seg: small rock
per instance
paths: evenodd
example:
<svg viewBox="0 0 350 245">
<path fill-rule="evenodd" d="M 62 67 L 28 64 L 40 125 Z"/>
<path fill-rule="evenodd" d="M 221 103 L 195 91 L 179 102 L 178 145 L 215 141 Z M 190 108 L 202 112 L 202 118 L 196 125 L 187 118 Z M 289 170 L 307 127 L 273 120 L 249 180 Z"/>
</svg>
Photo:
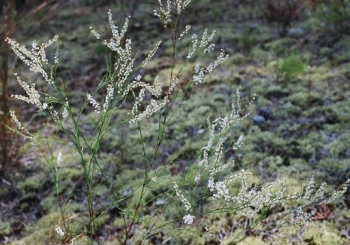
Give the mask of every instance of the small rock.
<svg viewBox="0 0 350 245">
<path fill-rule="evenodd" d="M 129 196 L 132 194 L 132 189 L 128 189 L 123 191 L 123 195 L 124 197 Z"/>
<path fill-rule="evenodd" d="M 203 129 L 199 129 L 197 132 L 197 134 L 202 134 L 206 131 Z"/>
<path fill-rule="evenodd" d="M 295 27 L 297 28 L 292 28 L 288 31 L 287 36 L 292 37 L 298 38 L 299 37 L 304 37 L 306 35 L 307 31 L 306 32 L 305 28 L 301 27 Z"/>
<path fill-rule="evenodd" d="M 304 117 L 299 117 L 301 118 L 298 118 L 297 122 L 302 125 L 309 124 L 310 120 L 308 118 Z"/>
<path fill-rule="evenodd" d="M 249 25 L 249 29 L 252 30 L 256 30 L 258 28 L 258 24 L 256 23 L 252 23 Z"/>
<path fill-rule="evenodd" d="M 264 123 L 265 123 L 265 119 L 264 117 L 260 115 L 257 115 L 253 117 L 253 124 L 260 125 Z"/>
<path fill-rule="evenodd" d="M 265 120 L 268 120 L 272 113 L 272 112 L 269 108 L 265 107 L 263 107 L 258 110 L 258 115 L 259 115 L 263 117 L 264 117 Z"/>
<path fill-rule="evenodd" d="M 164 205 L 168 202 L 164 199 L 157 199 L 155 203 L 156 206 L 159 206 Z"/>
</svg>

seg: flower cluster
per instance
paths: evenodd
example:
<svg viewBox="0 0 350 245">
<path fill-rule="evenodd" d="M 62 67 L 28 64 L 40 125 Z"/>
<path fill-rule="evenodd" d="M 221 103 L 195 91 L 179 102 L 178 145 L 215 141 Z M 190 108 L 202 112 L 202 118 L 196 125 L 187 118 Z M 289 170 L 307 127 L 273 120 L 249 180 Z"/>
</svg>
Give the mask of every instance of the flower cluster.
<svg viewBox="0 0 350 245">
<path fill-rule="evenodd" d="M 63 230 L 62 230 L 60 226 L 57 225 L 55 228 L 56 233 L 60 236 L 64 236 L 65 234 Z"/>
<path fill-rule="evenodd" d="M 190 25 L 186 25 L 185 28 L 185 29 L 179 36 L 179 40 L 181 40 L 184 36 L 188 34 L 188 33 L 191 28 L 191 26 Z"/>
<path fill-rule="evenodd" d="M 174 188 L 177 196 L 180 200 L 184 206 L 187 213 L 183 218 L 184 223 L 187 224 L 192 224 L 194 220 L 195 216 L 188 214 L 188 212 L 192 212 L 192 207 L 190 203 L 186 198 L 181 192 L 181 191 L 176 183 L 174 181 Z"/>
<path fill-rule="evenodd" d="M 25 46 L 21 46 L 15 41 L 9 38 L 6 38 L 6 42 L 10 44 L 13 51 L 25 64 L 29 66 L 30 71 L 41 74 L 45 82 L 57 89 L 54 79 L 54 67 L 58 65 L 59 59 L 58 57 L 59 53 L 58 45 L 56 48 L 56 51 L 54 55 L 53 64 L 54 65 L 50 65 L 46 55 L 46 49 L 59 40 L 57 35 L 46 43 L 41 44 L 40 46 L 34 41 L 33 41 L 31 50 L 28 50 Z M 56 123 L 61 120 L 58 113 L 54 108 L 54 107 L 51 103 L 60 101 L 59 99 L 46 95 L 42 97 L 43 93 L 37 90 L 34 83 L 30 82 L 26 82 L 22 81 L 20 77 L 15 74 L 17 81 L 21 86 L 25 90 L 26 96 L 22 95 L 10 95 L 19 100 L 25 101 L 26 103 L 35 105 L 40 111 L 46 111 Z M 66 115 L 67 114 L 63 112 L 62 116 L 63 120 Z M 63 106 L 64 111 L 65 106 Z"/>
<path fill-rule="evenodd" d="M 142 61 L 141 67 L 143 67 L 152 59 L 156 52 L 158 50 L 161 43 L 161 41 L 158 41 L 155 46 L 153 50 L 151 50 L 151 51 L 143 62 Z"/>
<path fill-rule="evenodd" d="M 68 109 L 69 105 L 68 101 L 66 99 L 66 101 L 63 108 L 62 113 L 62 117 L 63 119 L 67 119 L 69 115 Z"/>
<path fill-rule="evenodd" d="M 124 24 L 120 31 L 118 27 L 115 24 L 114 26 L 111 9 L 108 12 L 108 18 L 110 26 L 112 33 L 112 37 L 108 40 L 104 39 L 103 44 L 107 46 L 111 50 L 117 53 L 118 55 L 117 61 L 113 64 L 114 66 L 114 70 L 119 75 L 116 79 L 116 84 L 117 88 L 121 90 L 123 88 L 124 84 L 128 79 L 133 69 L 134 64 L 135 60 L 132 58 L 131 45 L 131 39 L 126 39 L 125 34 L 127 30 L 129 21 L 129 17 L 126 19 Z M 101 39 L 101 35 L 94 30 L 90 27 L 91 32 L 97 39 Z M 122 41 L 125 40 L 125 43 Z"/>
<path fill-rule="evenodd" d="M 14 111 L 10 111 L 10 115 L 13 120 L 14 121 L 16 125 L 19 130 L 23 130 L 24 129 L 21 123 L 18 119 L 17 116 L 16 116 Z"/>
<path fill-rule="evenodd" d="M 172 23 L 171 12 L 172 14 L 172 2 L 171 0 L 167 0 L 166 7 L 167 8 L 163 7 L 162 1 L 160 0 L 158 0 L 159 6 L 159 10 L 154 10 L 154 15 L 160 18 L 165 28 L 168 25 L 166 24 Z M 187 6 L 191 1 L 192 0 L 175 0 L 174 5 L 176 7 L 177 15 L 180 15 L 181 13 Z"/>
<path fill-rule="evenodd" d="M 209 53 L 214 50 L 215 44 L 212 42 L 216 32 L 215 30 L 208 36 L 208 30 L 206 29 L 203 34 L 201 39 L 199 43 L 196 33 L 192 35 L 192 39 L 187 56 L 186 55 L 187 60 L 191 60 L 193 58 L 202 51 L 204 55 L 205 54 Z M 204 65 L 198 61 L 197 61 L 194 69 L 195 73 L 193 76 L 193 80 L 195 84 L 201 84 L 206 76 L 214 71 L 214 69 L 224 62 L 229 58 L 228 53 L 227 55 L 223 49 L 220 53 L 215 61 L 207 65 Z M 186 27 L 185 33 L 190 29 Z M 183 35 L 185 34 L 180 34 Z"/>
<path fill-rule="evenodd" d="M 16 99 L 24 101 L 28 103 L 28 104 L 32 104 L 36 105 L 39 109 L 41 111 L 45 110 L 48 106 L 49 105 L 45 102 L 42 102 L 40 99 L 40 95 L 38 91 L 35 88 L 35 84 L 23 82 L 20 77 L 15 74 L 18 82 L 22 87 L 25 91 L 27 95 L 27 97 L 22 95 L 12 95 L 12 97 L 16 98 Z"/>
<path fill-rule="evenodd" d="M 224 52 L 226 51 L 222 50 L 221 51 L 219 55 L 214 62 L 213 62 L 206 66 L 202 66 L 201 63 L 197 62 L 195 66 L 195 75 L 193 75 L 193 81 L 197 84 L 203 83 L 204 77 L 209 74 L 213 72 L 214 69 L 224 62 L 229 58 L 229 55 Z"/>
<path fill-rule="evenodd" d="M 125 45 L 120 44 L 122 39 L 123 39 L 128 26 L 128 18 L 127 18 L 121 31 L 113 23 L 111 11 L 109 11 L 108 15 L 110 26 L 112 30 L 112 38 L 109 40 L 103 40 L 103 43 L 110 49 L 118 53 L 117 59 L 113 66 L 116 76 L 114 81 L 109 81 L 110 83 L 107 88 L 107 94 L 103 106 L 93 98 L 91 94 L 87 93 L 87 98 L 90 104 L 94 107 L 96 112 L 98 113 L 102 110 L 105 112 L 108 108 L 108 106 L 114 95 L 114 87 L 116 88 L 116 92 L 121 99 L 125 98 L 129 93 L 135 94 L 135 100 L 132 107 L 131 113 L 130 123 L 135 123 L 140 121 L 145 118 L 150 116 L 159 111 L 169 102 L 169 96 L 173 91 L 178 81 L 177 77 L 173 78 L 171 85 L 165 93 L 165 96 L 160 100 L 155 100 L 160 98 L 162 91 L 162 84 L 159 80 L 159 76 L 155 78 L 153 85 L 143 82 L 141 76 L 139 75 L 134 79 L 130 79 L 131 74 L 133 70 L 135 60 L 132 56 L 131 47 L 131 39 L 126 39 Z M 159 40 L 140 65 L 144 67 L 153 57 L 157 51 L 161 43 Z M 140 111 L 140 107 L 144 100 L 145 96 L 148 92 L 151 96 L 149 97 L 155 97 L 156 99 L 151 98 L 143 111 Z M 101 35 L 99 34 L 90 27 L 92 33 L 97 39 L 101 39 Z M 129 79 L 132 81 L 128 84 L 126 83 Z M 183 7 L 188 4 L 184 3 Z"/>
<path fill-rule="evenodd" d="M 331 202 L 343 195 L 347 190 L 350 180 L 347 181 L 342 188 L 329 194 L 325 193 L 326 183 L 321 184 L 319 188 L 315 190 L 315 183 L 313 178 L 310 179 L 303 195 L 299 194 L 288 194 L 286 181 L 282 179 L 278 179 L 272 182 L 261 185 L 256 185 L 252 187 L 248 182 L 248 177 L 252 173 L 242 170 L 237 174 L 224 177 L 220 173 L 234 165 L 233 161 L 223 164 L 221 162 L 225 142 L 232 137 L 232 129 L 236 127 L 245 118 L 250 114 L 244 113 L 240 105 L 240 93 L 237 89 L 237 98 L 236 105 L 232 105 L 232 110 L 230 114 L 223 117 L 217 118 L 211 122 L 208 118 L 209 139 L 206 146 L 202 148 L 202 154 L 198 160 L 198 166 L 200 169 L 194 179 L 198 183 L 202 178 L 206 177 L 207 187 L 212 194 L 212 200 L 220 199 L 224 200 L 230 207 L 235 209 L 237 213 L 250 218 L 259 217 L 261 210 L 273 208 L 280 205 L 284 205 L 291 200 L 295 205 L 290 213 L 294 215 L 293 224 L 302 224 L 308 221 L 315 214 L 311 213 L 304 213 L 303 209 L 311 205 Z M 230 183 L 240 181 L 240 190 L 234 193 L 230 192 Z M 177 195 L 185 206 L 186 212 L 190 211 L 187 200 L 177 189 Z M 235 150 L 242 146 L 243 139 L 243 135 L 241 135 L 231 148 Z M 187 213 L 183 218 L 186 223 L 193 222 L 194 216 Z"/>
<path fill-rule="evenodd" d="M 29 66 L 31 71 L 35 73 L 41 73 L 44 80 L 50 83 L 52 83 L 52 73 L 49 77 L 49 75 L 45 70 L 43 66 L 48 65 L 48 61 L 46 57 L 46 53 L 45 50 L 59 39 L 57 35 L 52 39 L 47 42 L 48 43 L 43 43 L 39 48 L 38 44 L 34 41 L 33 40 L 32 46 L 32 50 L 30 51 L 24 46 L 20 46 L 18 43 L 13 40 L 9 38 L 6 38 L 6 42 L 10 44 L 12 49 L 17 56 L 27 65 Z M 57 50 L 54 58 L 55 62 L 58 62 L 58 50 Z"/>
<path fill-rule="evenodd" d="M 215 30 L 213 31 L 212 32 L 210 36 L 208 36 L 208 31 L 206 28 L 203 34 L 199 46 L 198 43 L 198 39 L 196 34 L 193 34 L 191 44 L 192 42 L 192 46 L 189 50 L 189 52 L 187 56 L 187 59 L 191 59 L 198 50 L 198 49 L 202 49 L 204 54 L 209 53 L 214 49 L 215 45 L 216 44 L 211 43 L 214 37 L 216 32 Z M 186 27 L 186 33 L 188 31 Z"/>
<path fill-rule="evenodd" d="M 100 113 L 101 109 L 101 107 L 99 103 L 90 95 L 92 94 L 87 93 L 87 99 L 92 106 L 94 107 L 96 112 L 99 113 Z"/>
<path fill-rule="evenodd" d="M 242 111 L 240 104 L 240 92 L 241 91 L 237 90 L 237 94 L 236 105 L 232 104 L 232 108 L 231 113 L 223 117 L 217 117 L 212 123 L 208 118 L 208 123 L 209 139 L 206 146 L 202 147 L 203 151 L 202 155 L 198 161 L 198 166 L 209 172 L 212 178 L 217 172 L 221 171 L 233 163 L 230 162 L 220 167 L 218 165 L 221 159 L 223 152 L 223 146 L 226 141 L 232 136 L 232 129 L 240 124 L 240 122 L 246 118 L 250 113 L 250 112 L 241 115 Z M 243 135 L 240 135 L 237 141 L 233 146 L 233 149 L 236 150 L 242 143 L 243 139 Z M 215 155 L 215 160 L 213 164 L 209 164 L 209 153 L 213 148 Z M 202 174 L 198 173 L 195 178 L 197 183 L 200 179 Z"/>
</svg>

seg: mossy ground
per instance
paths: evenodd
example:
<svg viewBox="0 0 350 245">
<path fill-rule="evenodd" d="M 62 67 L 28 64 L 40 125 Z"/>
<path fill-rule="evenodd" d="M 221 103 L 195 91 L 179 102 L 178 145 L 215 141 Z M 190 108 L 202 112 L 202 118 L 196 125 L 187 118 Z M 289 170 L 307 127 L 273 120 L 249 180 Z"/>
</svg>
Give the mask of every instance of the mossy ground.
<svg viewBox="0 0 350 245">
<path fill-rule="evenodd" d="M 190 23 L 194 30 L 203 30 L 207 27 L 217 29 L 216 45 L 220 48 L 224 48 L 231 56 L 230 60 L 208 77 L 206 84 L 189 91 L 191 95 L 169 125 L 165 137 L 165 143 L 160 149 L 153 171 L 158 174 L 157 188 L 163 194 L 195 160 L 200 149 L 206 144 L 206 137 L 196 134 L 199 130 L 206 130 L 206 118 L 225 114 L 235 100 L 237 87 L 241 87 L 242 105 L 247 104 L 255 94 L 256 99 L 249 109 L 253 115 L 246 120 L 241 129 L 246 135 L 243 147 L 237 152 L 227 152 L 224 160 L 235 159 L 236 165 L 232 172 L 245 168 L 267 181 L 286 175 L 290 191 L 299 190 L 309 177 L 315 176 L 317 183 L 326 181 L 334 187 L 338 186 L 350 176 L 350 91 L 349 36 L 339 34 L 337 39 L 328 38 L 327 30 L 307 30 L 302 37 L 288 36 L 281 38 L 277 35 L 275 24 L 266 23 L 253 4 L 246 3 L 235 9 L 231 0 L 213 1 L 193 1 L 192 6 L 183 13 L 180 25 Z M 111 4 L 81 3 L 64 4 L 53 11 L 49 9 L 41 15 L 29 16 L 25 23 L 20 23 L 13 37 L 22 43 L 29 44 L 34 37 L 39 43 L 58 33 L 60 37 L 61 63 L 60 74 L 65 80 L 71 91 L 72 104 L 79 104 L 85 92 L 95 88 L 105 72 L 106 57 L 112 55 L 99 44 L 89 32 L 90 25 L 99 32 L 109 36 L 107 12 L 111 7 L 115 22 L 121 25 L 129 13 L 133 12 L 128 33 L 140 57 L 144 56 L 158 40 L 168 37 L 162 26 L 151 13 L 155 5 L 148 1 L 139 2 L 133 10 L 131 5 Z M 177 229 L 164 229 L 150 236 L 145 244 L 160 244 L 166 240 L 171 244 L 228 244 L 235 236 L 250 235 L 248 239 L 239 244 L 349 244 L 350 215 L 348 210 L 350 205 L 349 192 L 341 202 L 331 207 L 332 215 L 314 221 L 302 229 L 292 227 L 264 230 L 264 226 L 276 219 L 275 215 L 259 226 L 261 233 L 250 233 L 242 229 L 249 221 L 231 213 L 208 215 L 188 228 L 178 222 Z M 11 244 L 53 244 L 64 243 L 54 232 L 56 222 L 62 222 L 58 214 L 58 201 L 52 179 L 43 163 L 41 153 L 27 146 L 24 150 L 22 166 L 14 171 L 9 171 L 7 178 L 14 184 L 14 189 L 1 187 L 0 194 L 2 206 L 0 224 L 0 239 Z M 135 127 L 123 125 L 106 135 L 101 144 L 100 162 L 102 167 L 120 188 L 121 195 L 140 191 L 132 188 L 142 184 L 144 158 L 141 144 L 137 144 L 139 134 Z M 59 189 L 62 193 L 75 187 L 64 207 L 72 234 L 82 228 L 87 216 L 86 200 L 83 194 L 82 173 L 75 156 L 67 147 L 64 156 Z M 96 225 L 99 232 L 99 240 L 107 244 L 118 244 L 123 235 L 123 220 L 112 208 L 109 213 L 102 214 Z M 142 70 L 143 76 L 150 81 L 159 73 L 163 80 L 169 77 L 170 63 L 165 56 L 170 54 L 171 48 L 166 41 L 153 61 Z M 145 219 L 168 200 L 166 196 L 148 190 L 141 203 L 146 207 L 142 213 Z M 158 124 L 152 119 L 140 123 L 145 130 L 143 136 L 147 146 L 146 155 L 151 156 L 155 149 Z M 297 54 L 307 68 L 287 76 L 281 74 L 281 64 L 292 54 Z M 94 189 L 96 197 L 96 211 L 100 212 L 113 201 L 108 195 L 107 187 L 97 182 Z M 180 202 L 173 202 L 159 215 L 157 222 L 164 223 L 171 219 L 181 218 L 182 208 Z M 87 111 L 82 118 L 85 132 L 92 131 L 96 114 Z M 39 115 L 39 124 L 30 125 L 42 135 L 55 133 Z M 253 123 L 253 117 L 259 114 L 260 108 L 267 108 L 270 112 L 269 118 L 260 124 Z M 174 70 L 182 70 L 185 80 L 190 76 L 193 64 L 184 67 L 179 64 Z M 309 24 L 310 17 L 303 16 L 292 24 L 295 28 Z M 35 79 L 32 75 L 23 72 L 20 63 L 17 69 L 22 76 Z M 31 115 L 24 112 L 20 117 L 36 121 Z M 116 113 L 121 117 L 127 113 L 127 106 Z M 132 209 L 139 200 L 130 199 L 128 203 Z M 11 90 L 20 92 L 13 80 Z M 138 227 L 142 236 L 148 227 Z M 84 242 L 82 236 L 75 244 Z M 25 108 L 18 105 L 18 110 Z"/>
</svg>

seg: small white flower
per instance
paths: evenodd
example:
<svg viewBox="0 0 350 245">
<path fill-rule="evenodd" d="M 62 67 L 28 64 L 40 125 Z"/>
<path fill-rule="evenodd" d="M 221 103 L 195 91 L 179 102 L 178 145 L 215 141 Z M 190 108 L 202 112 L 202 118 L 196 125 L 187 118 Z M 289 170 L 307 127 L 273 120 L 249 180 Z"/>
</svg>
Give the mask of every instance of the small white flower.
<svg viewBox="0 0 350 245">
<path fill-rule="evenodd" d="M 57 165 L 61 165 L 62 161 L 62 154 L 60 151 L 58 154 L 57 161 Z"/>
<path fill-rule="evenodd" d="M 48 104 L 47 103 L 43 103 L 42 105 L 42 109 L 45 110 L 48 106 Z"/>
<path fill-rule="evenodd" d="M 100 113 L 101 109 L 101 107 L 99 103 L 88 93 L 87 94 L 87 98 L 90 104 L 94 107 L 96 112 L 99 113 Z"/>
<path fill-rule="evenodd" d="M 187 215 L 186 215 L 183 217 L 184 223 L 189 225 L 193 223 L 195 216 L 189 214 Z"/>
<path fill-rule="evenodd" d="M 67 106 L 68 106 L 68 102 L 66 102 L 66 105 L 63 109 L 62 114 L 62 118 L 64 119 L 68 118 L 69 114 L 69 113 L 66 106 Z"/>
<path fill-rule="evenodd" d="M 57 225 L 55 228 L 55 230 L 59 236 L 64 236 L 65 234 L 61 228 Z"/>
</svg>

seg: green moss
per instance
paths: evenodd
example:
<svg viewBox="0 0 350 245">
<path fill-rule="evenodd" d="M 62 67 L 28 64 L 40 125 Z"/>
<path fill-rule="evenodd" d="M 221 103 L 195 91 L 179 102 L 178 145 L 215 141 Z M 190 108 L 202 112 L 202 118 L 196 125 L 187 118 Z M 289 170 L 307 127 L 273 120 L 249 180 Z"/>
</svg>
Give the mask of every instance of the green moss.
<svg viewBox="0 0 350 245">
<path fill-rule="evenodd" d="M 288 100 L 292 102 L 294 106 L 295 105 L 296 105 L 300 107 L 306 107 L 308 104 L 308 93 L 304 92 L 297 92 L 299 93 L 295 93 L 288 97 Z"/>
<path fill-rule="evenodd" d="M 148 189 L 144 190 L 142 197 L 141 196 L 141 190 L 142 191 L 141 187 L 134 191 L 132 197 L 126 202 L 128 202 L 127 206 L 131 208 L 136 208 L 139 203 L 144 207 L 144 210 L 142 211 L 148 212 L 145 207 L 150 204 L 155 200 L 155 197 L 153 193 Z M 141 197 L 141 199 L 139 198 Z"/>
<path fill-rule="evenodd" d="M 266 44 L 266 48 L 273 52 L 277 54 L 280 54 L 285 52 L 289 49 L 288 48 L 294 45 L 296 41 L 294 39 L 286 37 L 287 38 L 282 38 L 275 40 L 272 41 Z"/>
<path fill-rule="evenodd" d="M 330 224 L 325 222 L 313 222 L 308 224 L 306 232 L 303 235 L 304 240 L 308 241 L 310 243 L 317 245 L 333 245 L 346 244 L 343 242 L 345 242 L 339 234 L 334 231 L 334 227 Z"/>
<path fill-rule="evenodd" d="M 51 180 L 49 180 L 49 175 L 43 171 L 36 174 L 34 175 L 26 178 L 25 180 L 18 183 L 18 188 L 19 188 L 26 191 L 27 192 L 34 191 L 38 191 L 42 189 L 45 183 L 46 183 Z"/>
<path fill-rule="evenodd" d="M 335 114 L 337 118 L 340 122 L 349 122 L 350 120 L 350 107 L 346 101 L 341 101 L 336 103 L 331 106 L 330 107 L 330 108 Z"/>
<path fill-rule="evenodd" d="M 348 158 L 350 155 L 350 150 L 349 152 L 350 146 L 350 139 L 349 135 L 345 134 L 342 134 L 341 136 L 329 144 L 328 144 L 326 148 L 327 148 L 330 154 L 334 157 L 344 158 Z"/>
<path fill-rule="evenodd" d="M 116 173 L 120 172 L 121 167 L 122 163 L 122 159 L 120 157 L 118 153 L 104 153 L 104 152 L 100 154 L 98 160 L 99 163 L 102 168 L 107 170 L 107 176 L 111 174 L 109 173 Z M 114 150 L 118 150 L 118 147 L 117 149 Z"/>
<path fill-rule="evenodd" d="M 27 227 L 26 232 L 24 232 L 28 235 L 26 236 L 22 239 L 16 242 L 12 243 L 13 245 L 30 244 L 32 244 L 43 245 L 55 243 L 53 244 L 59 244 L 60 242 L 60 237 L 56 234 L 55 233 L 55 226 L 50 220 L 48 216 L 45 216 L 39 220 L 35 225 Z"/>
<path fill-rule="evenodd" d="M 118 182 L 123 183 L 123 185 L 128 184 L 126 183 L 132 184 L 132 182 L 138 180 L 137 182 L 140 182 L 140 178 L 142 181 L 142 177 L 144 176 L 143 170 L 141 169 L 136 169 L 134 170 L 124 170 L 122 174 L 118 175 L 117 178 Z"/>
<path fill-rule="evenodd" d="M 340 132 L 344 129 L 344 125 L 340 123 L 335 123 L 337 124 L 326 124 L 322 125 L 322 128 L 327 135 L 329 135 L 336 134 Z"/>
<path fill-rule="evenodd" d="M 283 160 L 281 156 L 277 155 L 275 156 L 270 156 L 264 159 L 264 160 L 268 165 L 268 169 L 272 169 L 277 171 L 279 169 L 283 166 Z"/>
<path fill-rule="evenodd" d="M 58 206 L 58 202 L 57 197 L 52 195 L 53 196 L 49 196 L 43 199 L 40 203 L 41 207 L 47 212 L 52 212 L 50 211 L 56 210 L 56 209 Z"/>
<path fill-rule="evenodd" d="M 102 215 L 101 215 L 97 217 L 96 218 L 94 224 L 96 229 L 99 229 L 106 225 L 110 219 L 110 215 L 108 214 L 104 214 Z"/>
<path fill-rule="evenodd" d="M 81 169 L 72 167 L 67 167 L 69 168 L 59 168 L 59 176 L 61 181 L 63 180 L 67 180 L 74 181 L 79 179 L 82 175 L 83 174 Z"/>
<path fill-rule="evenodd" d="M 106 134 L 100 142 L 100 146 L 102 151 L 106 153 L 113 153 L 115 156 L 119 149 L 120 149 L 121 145 L 125 143 L 125 137 L 121 137 L 124 135 L 121 135 L 122 133 L 115 130 L 112 130 Z M 127 136 L 128 128 L 126 127 L 120 127 L 119 129 L 122 131 L 124 131 Z M 105 156 L 103 156 L 107 158 L 109 157 Z M 124 140 L 121 139 L 124 138 Z"/>
<path fill-rule="evenodd" d="M 334 51 L 334 50 L 328 47 L 322 47 L 320 50 L 320 54 L 323 56 L 327 56 L 332 54 Z"/>
<path fill-rule="evenodd" d="M 271 52 L 267 51 L 264 50 L 259 47 L 255 47 L 257 46 L 253 47 L 251 51 L 250 52 L 251 60 L 267 60 L 271 59 Z M 260 38 L 259 39 L 260 41 Z"/>
<path fill-rule="evenodd" d="M 305 155 L 309 156 L 309 157 L 314 153 L 316 148 L 318 147 L 322 147 L 324 143 L 323 142 L 324 140 L 321 134 L 316 132 L 311 132 L 305 137 L 297 141 L 300 145 L 299 150 L 300 148 L 302 156 Z"/>
<path fill-rule="evenodd" d="M 265 96 L 270 99 L 273 98 L 279 98 L 284 97 L 290 94 L 290 91 L 287 89 L 278 85 L 270 85 L 272 86 L 268 86 L 265 92 Z"/>
<path fill-rule="evenodd" d="M 254 45 L 257 39 L 256 35 L 247 27 L 241 34 L 238 42 L 240 47 L 244 50 L 249 51 Z"/>
<path fill-rule="evenodd" d="M 249 237 L 243 241 L 238 243 L 237 245 L 266 245 L 269 243 L 266 243 L 263 241 L 258 237 Z"/>
<path fill-rule="evenodd" d="M 344 222 L 348 222 L 346 221 L 350 219 L 350 209 L 343 209 L 341 210 L 340 210 L 338 215 L 340 216 L 338 217 L 343 217 L 345 218 Z"/>
<path fill-rule="evenodd" d="M 241 65 L 246 63 L 248 60 L 248 58 L 244 55 L 240 53 L 236 53 L 231 56 L 230 57 L 227 61 L 227 64 L 237 65 Z"/>
<path fill-rule="evenodd" d="M 327 157 L 320 160 L 319 161 L 316 169 L 319 171 L 315 171 L 315 177 L 321 180 L 333 185 L 338 186 L 342 184 L 347 180 L 350 173 L 350 169 L 348 167 L 348 161 L 346 157 L 346 159 L 342 159 L 340 160 L 336 158 Z M 334 188 L 333 187 L 328 189 L 330 189 L 329 191 Z M 326 175 L 325 177 L 325 173 L 327 173 Z"/>
<path fill-rule="evenodd" d="M 273 133 L 268 131 L 263 131 L 250 136 L 246 136 L 246 143 L 247 145 L 251 144 L 255 145 L 255 152 L 264 152 L 269 154 L 281 151 L 283 151 L 282 149 L 286 147 L 286 142 L 284 139 L 277 136 Z"/>
<path fill-rule="evenodd" d="M 177 245 L 178 244 L 183 244 L 194 245 L 205 244 L 205 238 L 199 234 L 201 233 L 196 230 L 196 229 L 189 227 L 185 228 L 181 227 L 182 228 L 170 230 L 168 234 L 172 237 L 173 237 Z"/>
<path fill-rule="evenodd" d="M 350 61 L 350 52 L 343 52 L 343 53 L 337 56 L 336 55 L 335 64 L 337 64 L 337 65 L 345 63 Z"/>
<path fill-rule="evenodd" d="M 6 235 L 10 235 L 12 232 L 11 223 L 4 220 L 0 219 L 0 230 L 1 234 Z"/>
</svg>

